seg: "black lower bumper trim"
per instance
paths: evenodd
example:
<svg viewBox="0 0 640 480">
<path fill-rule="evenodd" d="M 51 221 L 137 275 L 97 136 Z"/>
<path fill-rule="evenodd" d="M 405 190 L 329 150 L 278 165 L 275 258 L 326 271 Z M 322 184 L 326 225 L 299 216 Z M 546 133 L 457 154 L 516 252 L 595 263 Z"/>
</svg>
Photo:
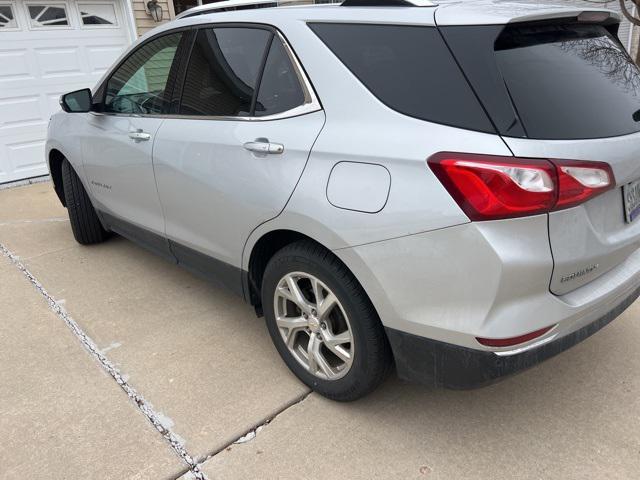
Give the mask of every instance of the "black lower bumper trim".
<svg viewBox="0 0 640 480">
<path fill-rule="evenodd" d="M 454 389 L 469 389 L 488 385 L 504 377 L 529 368 L 568 349 L 592 335 L 616 318 L 640 296 L 640 287 L 626 297 L 613 309 L 597 320 L 572 333 L 533 349 L 509 356 L 498 356 L 491 352 L 471 349 L 418 336 L 390 328 L 385 328 L 393 351 L 398 375 L 404 379 L 429 385 Z"/>
</svg>

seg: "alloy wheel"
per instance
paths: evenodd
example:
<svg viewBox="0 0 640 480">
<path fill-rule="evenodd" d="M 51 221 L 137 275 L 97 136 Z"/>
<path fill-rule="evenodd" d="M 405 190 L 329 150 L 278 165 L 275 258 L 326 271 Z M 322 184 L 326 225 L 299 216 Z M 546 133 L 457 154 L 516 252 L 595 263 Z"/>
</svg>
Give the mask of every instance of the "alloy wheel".
<svg viewBox="0 0 640 480">
<path fill-rule="evenodd" d="M 311 274 L 300 272 L 293 272 L 286 275 L 278 282 L 274 296 L 274 308 L 278 330 L 290 353 L 307 371 L 317 377 L 327 380 L 337 380 L 347 374 L 353 362 L 354 350 L 353 336 L 348 316 L 335 294 L 321 281 Z"/>
</svg>

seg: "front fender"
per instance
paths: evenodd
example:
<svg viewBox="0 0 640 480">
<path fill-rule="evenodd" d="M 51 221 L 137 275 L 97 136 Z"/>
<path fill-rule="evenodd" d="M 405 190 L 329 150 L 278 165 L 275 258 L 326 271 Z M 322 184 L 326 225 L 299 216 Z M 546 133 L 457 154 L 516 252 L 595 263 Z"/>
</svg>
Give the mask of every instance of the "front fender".
<svg viewBox="0 0 640 480">
<path fill-rule="evenodd" d="M 45 147 L 46 161 L 51 174 L 51 154 L 54 150 L 60 152 L 71 164 L 85 186 L 86 186 L 86 179 L 83 167 L 81 137 L 78 133 L 82 131 L 80 123 L 86 122 L 85 115 L 89 114 L 77 113 L 70 114 L 60 111 L 53 115 L 50 119 Z"/>
</svg>

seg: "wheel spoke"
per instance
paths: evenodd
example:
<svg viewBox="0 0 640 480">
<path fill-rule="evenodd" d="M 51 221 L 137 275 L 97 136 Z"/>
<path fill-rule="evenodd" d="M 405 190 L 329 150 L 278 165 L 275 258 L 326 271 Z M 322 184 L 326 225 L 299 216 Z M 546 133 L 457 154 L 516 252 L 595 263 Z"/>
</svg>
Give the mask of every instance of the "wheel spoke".
<svg viewBox="0 0 640 480">
<path fill-rule="evenodd" d="M 307 325 L 307 320 L 302 317 L 278 317 L 276 321 L 279 327 L 283 328 L 292 329 L 305 328 Z"/>
<path fill-rule="evenodd" d="M 285 342 L 289 348 L 293 348 L 297 334 L 303 329 L 307 327 L 307 320 L 302 317 L 279 317 L 275 320 L 277 324 L 280 328 L 287 329 L 285 338 Z"/>
<path fill-rule="evenodd" d="M 285 295 L 299 307 L 301 311 L 308 313 L 311 309 L 310 305 L 304 296 L 296 280 L 293 276 L 290 275 L 286 277 L 286 282 L 288 289 L 288 293 L 291 295 L 286 295 L 287 291 L 284 289 L 282 291 Z"/>
<path fill-rule="evenodd" d="M 324 340 L 326 344 L 334 346 L 352 342 L 352 337 L 349 331 L 345 331 L 341 333 L 336 335 L 329 332 L 326 332 L 324 336 Z"/>
<path fill-rule="evenodd" d="M 284 297 L 285 299 L 289 300 L 297 305 L 297 300 L 295 296 L 288 290 L 288 287 L 280 286 L 278 286 L 277 290 L 277 294 L 280 296 Z"/>
<path fill-rule="evenodd" d="M 327 348 L 333 353 L 341 360 L 345 362 L 349 362 L 351 360 L 351 356 L 348 351 L 346 351 L 343 347 L 339 346 L 331 346 L 327 345 Z"/>
<path fill-rule="evenodd" d="M 316 335 L 311 335 L 307 349 L 308 362 L 311 373 L 322 372 L 329 380 L 334 376 L 333 372 L 330 366 L 322 354 L 320 350 L 322 342 Z"/>
<path fill-rule="evenodd" d="M 325 332 L 324 337 L 324 343 L 326 347 L 340 359 L 345 362 L 350 362 L 351 358 L 350 352 L 341 345 L 343 345 L 352 342 L 352 338 L 348 330 L 337 335 L 334 335 L 328 332 Z"/>
<path fill-rule="evenodd" d="M 307 355 L 308 367 L 311 373 L 315 374 L 317 372 L 318 368 L 315 351 L 319 348 L 319 342 L 315 334 L 311 334 L 307 348 Z"/>
<path fill-rule="evenodd" d="M 316 307 L 320 307 L 319 306 L 323 298 L 322 287 L 320 283 L 317 278 L 313 278 L 311 279 L 310 279 Z"/>
<path fill-rule="evenodd" d="M 316 355 L 316 361 L 319 366 L 321 371 L 325 374 L 328 379 L 333 379 L 331 378 L 335 375 L 330 366 L 320 351 L 318 351 Z"/>
<path fill-rule="evenodd" d="M 318 311 L 317 315 L 320 320 L 325 320 L 333 309 L 337 304 L 337 299 L 333 293 L 328 293 L 322 300 L 322 301 L 318 306 Z"/>
</svg>

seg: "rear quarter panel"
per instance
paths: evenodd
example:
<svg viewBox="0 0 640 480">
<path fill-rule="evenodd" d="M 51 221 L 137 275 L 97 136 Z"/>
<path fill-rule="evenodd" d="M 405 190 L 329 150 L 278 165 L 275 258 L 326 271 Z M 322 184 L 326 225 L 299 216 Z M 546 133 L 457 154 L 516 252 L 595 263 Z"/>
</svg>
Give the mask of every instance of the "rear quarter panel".
<svg viewBox="0 0 640 480">
<path fill-rule="evenodd" d="M 370 93 L 309 28 L 304 21 L 285 19 L 277 24 L 299 57 L 320 99 L 326 114 L 326 123 L 314 146 L 307 166 L 290 200 L 281 215 L 257 228 L 248 239 L 243 258 L 243 266 L 247 268 L 249 252 L 260 237 L 271 230 L 288 229 L 307 234 L 331 250 L 439 229 L 468 222 L 467 218 L 427 166 L 426 160 L 433 154 L 440 151 L 460 151 L 501 155 L 511 155 L 509 150 L 499 136 L 460 129 L 419 120 L 398 113 L 386 106 Z M 391 178 L 388 199 L 383 209 L 375 214 L 338 208 L 327 200 L 327 184 L 331 171 L 338 162 L 358 162 L 382 165 L 388 170 Z"/>
</svg>

